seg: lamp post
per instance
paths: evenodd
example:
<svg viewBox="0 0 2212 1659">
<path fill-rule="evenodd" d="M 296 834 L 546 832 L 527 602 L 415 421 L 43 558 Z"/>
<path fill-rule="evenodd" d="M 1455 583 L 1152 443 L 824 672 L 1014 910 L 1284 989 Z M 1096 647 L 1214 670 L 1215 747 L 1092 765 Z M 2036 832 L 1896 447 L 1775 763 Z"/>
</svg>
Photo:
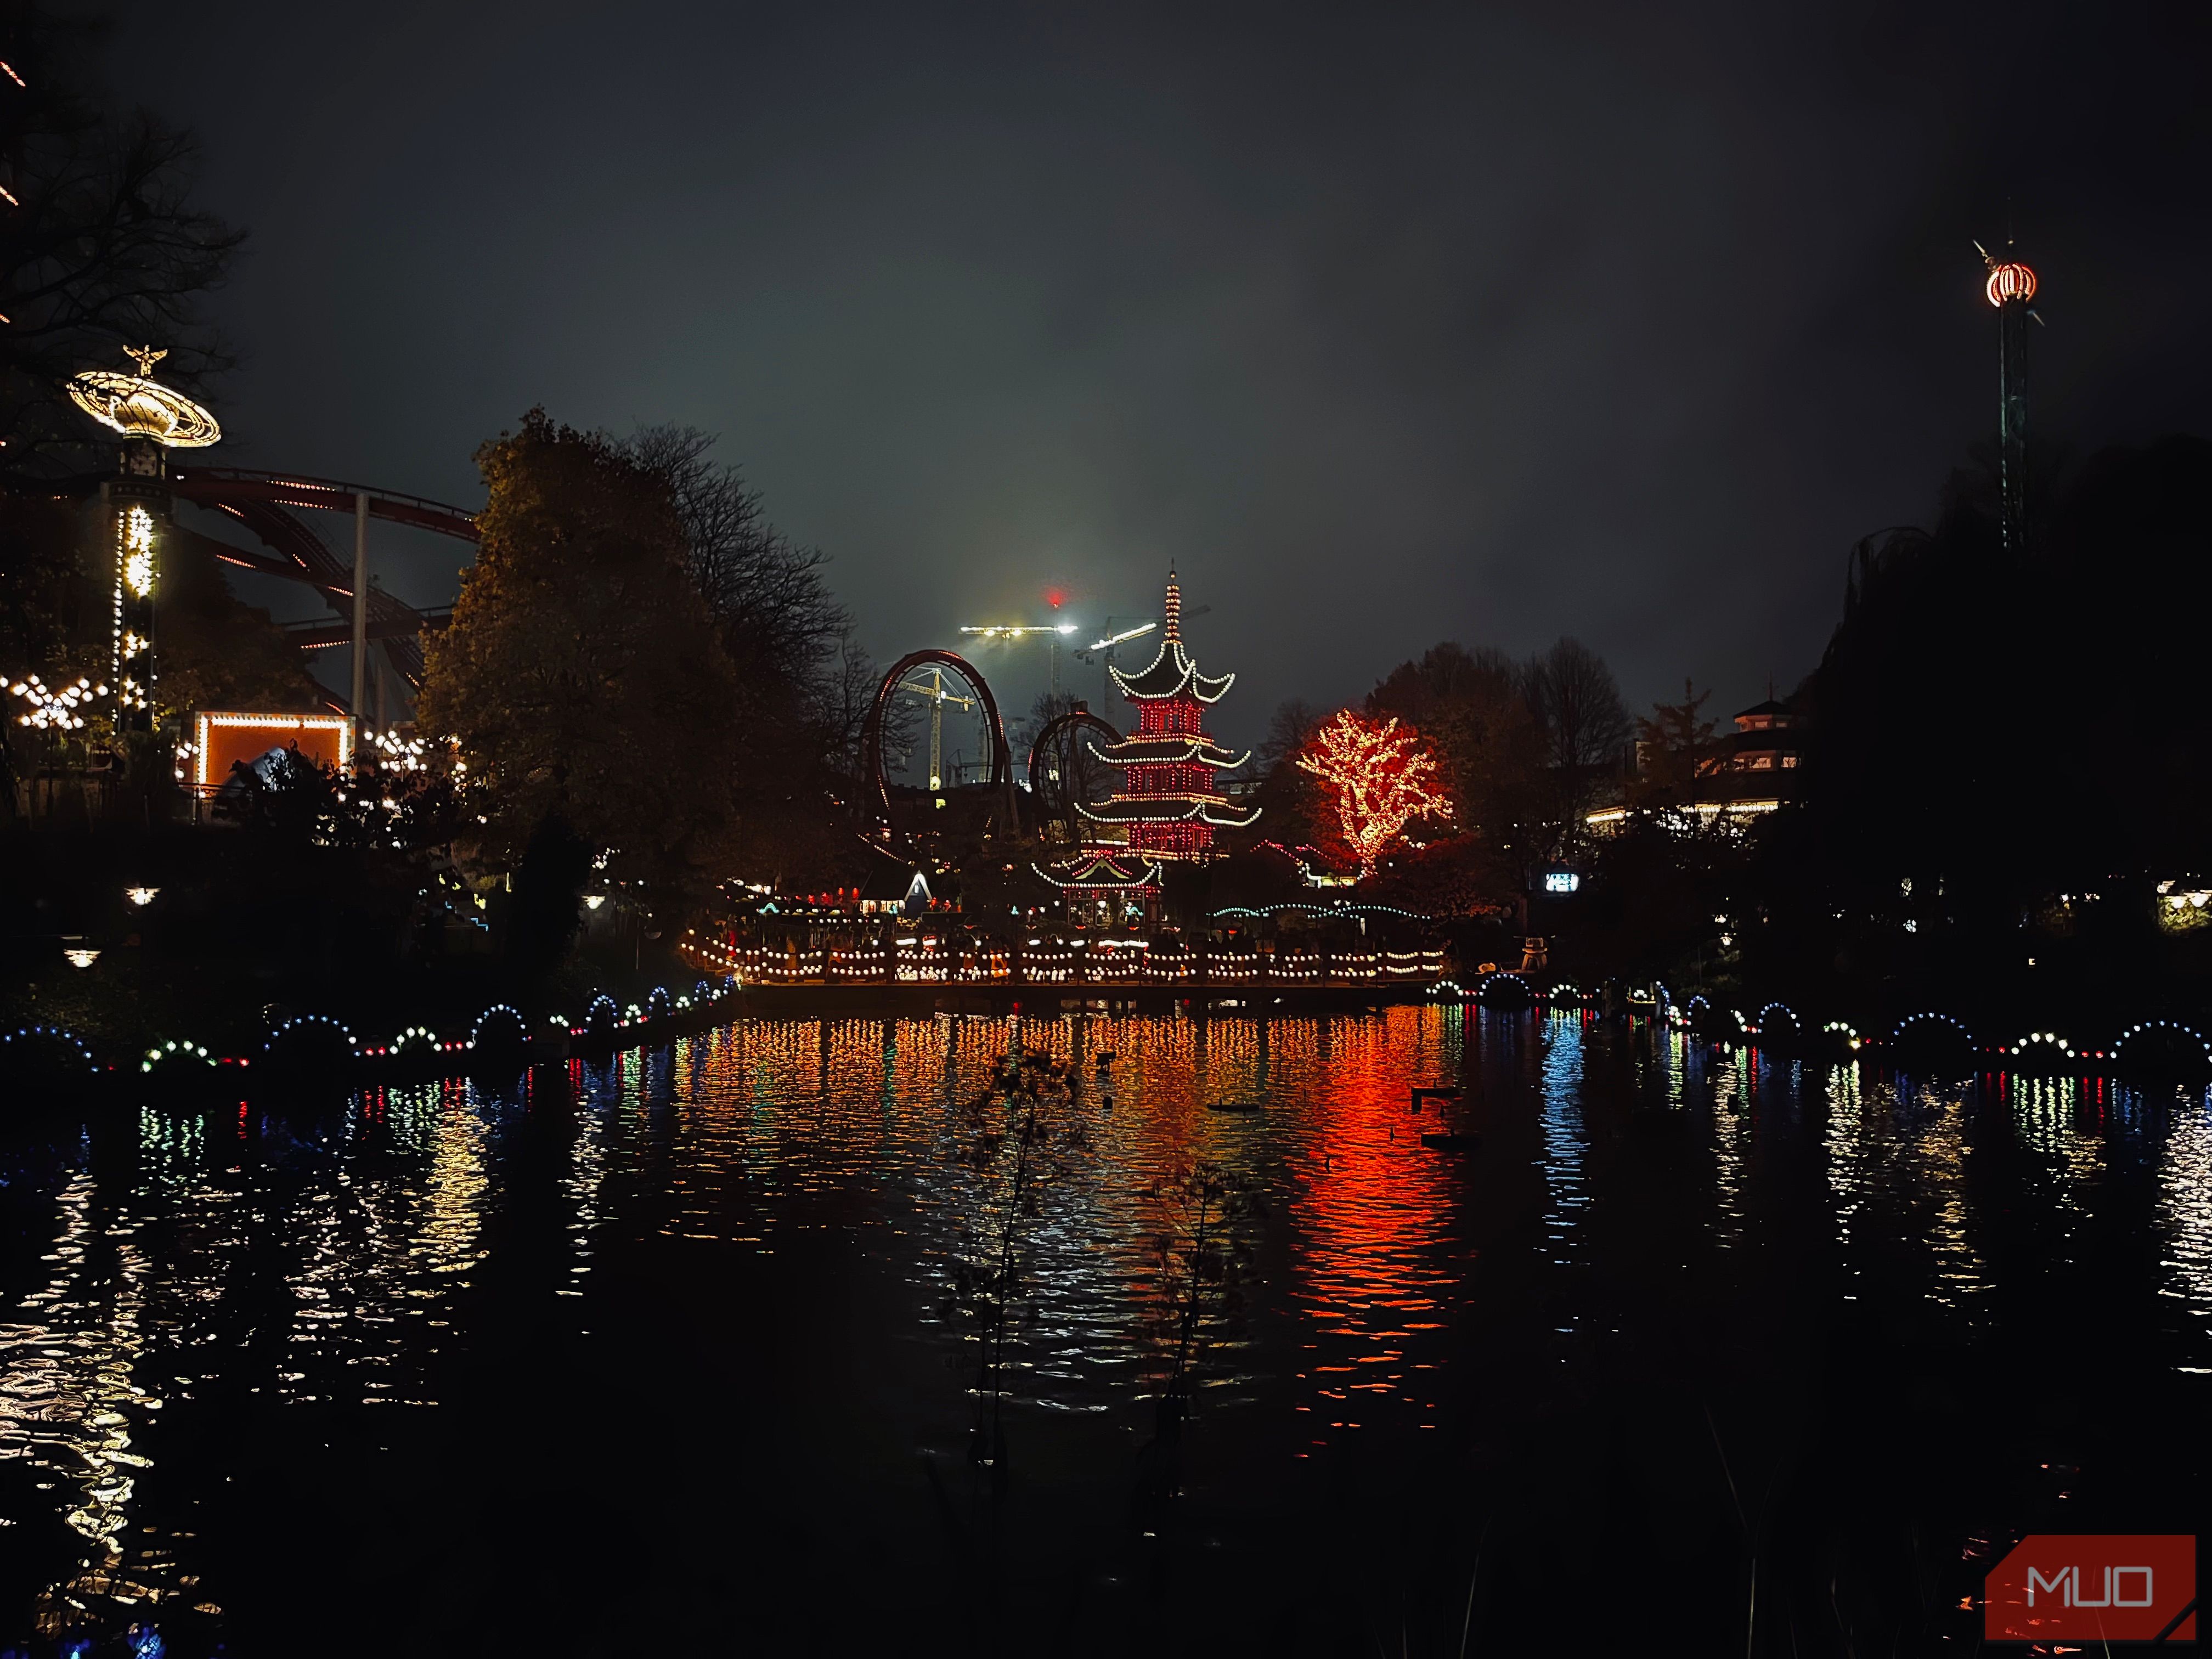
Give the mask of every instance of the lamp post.
<svg viewBox="0 0 2212 1659">
<path fill-rule="evenodd" d="M 352 718 L 355 748 L 358 753 L 361 738 L 361 722 L 366 692 L 368 596 L 368 532 L 369 498 L 366 491 L 355 494 L 355 553 L 353 582 L 350 690 L 349 708 Z"/>
</svg>

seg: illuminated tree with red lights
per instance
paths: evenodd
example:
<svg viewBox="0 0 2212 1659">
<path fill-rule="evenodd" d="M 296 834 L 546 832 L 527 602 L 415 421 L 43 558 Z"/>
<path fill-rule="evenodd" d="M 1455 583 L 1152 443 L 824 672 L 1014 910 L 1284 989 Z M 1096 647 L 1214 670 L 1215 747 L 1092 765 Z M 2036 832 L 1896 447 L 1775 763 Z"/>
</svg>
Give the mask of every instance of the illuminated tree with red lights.
<svg viewBox="0 0 2212 1659">
<path fill-rule="evenodd" d="M 1345 838 L 1358 860 L 1362 877 L 1372 875 L 1381 852 L 1416 817 L 1450 817 L 1450 800 L 1433 785 L 1438 767 L 1433 757 L 1421 745 L 1418 732 L 1393 717 L 1377 724 L 1343 709 L 1322 726 L 1297 757 L 1295 764 L 1335 790 L 1338 817 Z"/>
</svg>

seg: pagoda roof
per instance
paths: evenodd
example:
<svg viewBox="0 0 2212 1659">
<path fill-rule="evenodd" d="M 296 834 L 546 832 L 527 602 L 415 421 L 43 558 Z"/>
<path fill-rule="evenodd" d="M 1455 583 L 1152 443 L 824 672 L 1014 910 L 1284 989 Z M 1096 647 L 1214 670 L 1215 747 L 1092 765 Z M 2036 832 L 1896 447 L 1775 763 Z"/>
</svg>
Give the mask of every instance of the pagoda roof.
<svg viewBox="0 0 2212 1659">
<path fill-rule="evenodd" d="M 1201 703 L 1210 704 L 1218 700 L 1232 686 L 1234 673 L 1213 678 L 1200 673 L 1194 660 L 1187 654 L 1179 638 L 1171 636 L 1164 641 L 1159 653 L 1150 666 L 1133 676 L 1115 669 L 1109 670 L 1113 679 L 1128 698 L 1137 701 L 1163 700 L 1188 693 Z"/>
<path fill-rule="evenodd" d="M 1107 852 L 1098 852 L 1052 869 L 1032 864 L 1033 871 L 1055 887 L 1091 889 L 1105 888 L 1150 889 L 1158 887 L 1162 866 L 1155 861 L 1129 858 Z"/>
<path fill-rule="evenodd" d="M 1235 768 L 1249 757 L 1249 752 L 1234 754 L 1202 735 L 1194 738 L 1177 733 L 1148 737 L 1132 735 L 1103 748 L 1095 743 L 1090 744 L 1091 751 L 1100 760 L 1120 766 L 1143 763 L 1182 763 L 1197 761 L 1216 768 Z"/>
<path fill-rule="evenodd" d="M 1157 797 L 1115 796 L 1094 806 L 1079 800 L 1075 803 L 1078 811 L 1086 818 L 1103 823 L 1162 823 L 1193 822 L 1228 828 L 1243 828 L 1255 823 L 1261 811 L 1258 806 L 1241 807 L 1218 797 L 1168 795 Z"/>
</svg>

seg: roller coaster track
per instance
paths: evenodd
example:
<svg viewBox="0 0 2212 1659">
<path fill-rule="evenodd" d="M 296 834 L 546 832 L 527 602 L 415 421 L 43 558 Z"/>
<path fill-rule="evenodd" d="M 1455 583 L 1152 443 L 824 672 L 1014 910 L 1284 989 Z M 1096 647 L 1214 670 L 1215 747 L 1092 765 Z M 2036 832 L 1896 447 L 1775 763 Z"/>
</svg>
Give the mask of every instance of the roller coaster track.
<svg viewBox="0 0 2212 1659">
<path fill-rule="evenodd" d="M 277 556 L 269 559 L 232 548 L 218 551 L 217 556 L 241 568 L 308 582 L 343 616 L 349 613 L 353 599 L 351 561 L 339 556 L 296 512 L 302 507 L 351 514 L 359 495 L 367 495 L 368 516 L 475 543 L 480 537 L 473 514 L 442 503 L 350 483 L 232 468 L 187 468 L 174 474 L 171 487 L 175 496 L 232 517 Z M 370 633 L 389 653 L 394 667 L 418 690 L 423 671 L 420 633 L 441 625 L 442 619 L 374 588 L 368 598 Z M 301 645 L 327 643 L 302 631 Z"/>
</svg>

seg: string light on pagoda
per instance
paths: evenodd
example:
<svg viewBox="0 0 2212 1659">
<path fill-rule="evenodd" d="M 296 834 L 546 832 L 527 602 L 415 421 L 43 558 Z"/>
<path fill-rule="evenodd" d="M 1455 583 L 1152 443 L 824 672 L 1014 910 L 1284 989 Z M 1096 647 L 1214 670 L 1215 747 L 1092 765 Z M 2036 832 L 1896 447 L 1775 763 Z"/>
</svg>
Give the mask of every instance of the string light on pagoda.
<svg viewBox="0 0 2212 1659">
<path fill-rule="evenodd" d="M 1339 826 L 1359 863 L 1362 877 L 1372 875 L 1382 852 L 1417 817 L 1450 817 L 1449 799 L 1432 785 L 1437 769 L 1434 757 L 1420 746 L 1418 733 L 1393 717 L 1378 725 L 1343 709 L 1321 727 L 1295 763 L 1298 769 L 1316 777 L 1336 791 Z"/>
<path fill-rule="evenodd" d="M 1165 589 L 1160 652 L 1149 666 L 1133 675 L 1109 664 L 1108 681 L 1137 708 L 1136 729 L 1126 737 L 1090 750 L 1098 761 L 1122 770 L 1124 782 L 1108 799 L 1094 803 L 1077 799 L 1075 810 L 1086 824 L 1119 826 L 1119 832 L 1085 830 L 1096 840 L 1118 839 L 1133 856 L 1200 860 L 1212 855 L 1216 830 L 1248 828 L 1261 815 L 1258 806 L 1228 797 L 1216 781 L 1217 773 L 1236 769 L 1249 757 L 1218 745 L 1203 728 L 1206 711 L 1229 690 L 1235 675 L 1204 676 L 1182 641 L 1180 585 L 1171 568 Z M 1104 649 L 1151 631 L 1150 624 L 1103 639 L 1092 649 Z"/>
</svg>

